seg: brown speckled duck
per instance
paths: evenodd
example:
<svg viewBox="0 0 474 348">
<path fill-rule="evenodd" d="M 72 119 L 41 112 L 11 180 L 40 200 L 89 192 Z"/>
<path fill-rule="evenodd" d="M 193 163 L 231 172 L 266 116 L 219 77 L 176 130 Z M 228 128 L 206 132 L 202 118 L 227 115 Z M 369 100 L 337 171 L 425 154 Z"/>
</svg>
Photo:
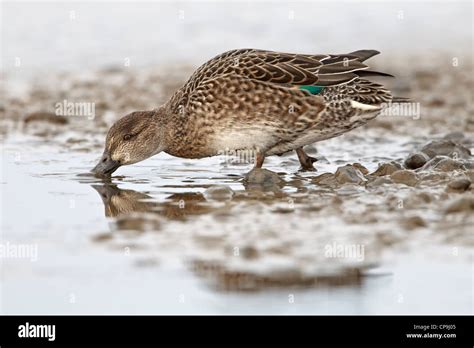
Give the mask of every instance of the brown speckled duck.
<svg viewBox="0 0 474 348">
<path fill-rule="evenodd" d="M 361 50 L 346 54 L 327 54 L 315 55 L 283 53 L 253 49 L 239 49 L 226 52 L 212 59 L 197 69 L 186 83 L 163 105 L 155 110 L 134 112 L 118 120 L 109 130 L 102 158 L 93 170 L 96 174 L 109 175 L 121 166 L 136 163 L 163 151 L 171 155 L 186 158 L 201 158 L 233 151 L 251 151 L 255 153 L 255 167 L 260 169 L 266 156 L 279 155 L 295 149 L 303 170 L 314 170 L 313 163 L 315 159 L 303 152 L 303 146 L 340 135 L 366 123 L 377 116 L 386 104 L 395 101 L 390 92 L 381 85 L 367 80 L 372 76 L 392 76 L 384 73 L 368 70 L 365 60 L 380 52 L 373 50 Z"/>
</svg>

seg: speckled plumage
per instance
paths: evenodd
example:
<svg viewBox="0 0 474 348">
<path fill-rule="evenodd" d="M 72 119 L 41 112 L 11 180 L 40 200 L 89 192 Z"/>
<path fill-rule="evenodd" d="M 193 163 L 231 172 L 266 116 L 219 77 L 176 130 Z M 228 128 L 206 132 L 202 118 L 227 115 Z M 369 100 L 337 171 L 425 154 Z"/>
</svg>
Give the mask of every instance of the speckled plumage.
<svg viewBox="0 0 474 348">
<path fill-rule="evenodd" d="M 187 82 L 166 103 L 156 110 L 134 112 L 118 120 L 109 130 L 103 156 L 93 171 L 99 174 L 109 175 L 120 166 L 139 162 L 162 151 L 175 156 L 186 158 L 199 158 L 239 151 L 250 151 L 255 154 L 255 167 L 262 167 L 265 156 L 276 155 L 295 150 L 303 169 L 314 170 L 313 163 L 315 159 L 306 155 L 302 146 L 340 135 L 369 121 L 379 114 L 385 104 L 393 101 L 392 94 L 381 85 L 368 80 L 369 76 L 392 76 L 381 72 L 369 71 L 364 61 L 380 52 L 372 50 L 362 50 L 340 55 L 309 55 L 282 53 L 252 49 L 241 49 L 226 52 L 212 59 L 197 69 Z"/>
<path fill-rule="evenodd" d="M 226 52 L 212 59 L 197 69 L 184 86 L 177 91 L 164 107 L 170 116 L 166 152 L 179 157 L 196 158 L 210 156 L 226 150 L 255 149 L 267 155 L 280 154 L 325 139 L 339 135 L 365 123 L 379 113 L 381 103 L 389 103 L 392 98 L 391 93 L 382 86 L 362 78 L 371 75 L 389 75 L 365 70 L 369 68 L 362 61 L 378 53 L 370 49 L 341 55 L 308 55 L 281 53 L 252 49 L 242 49 Z M 300 86 L 322 86 L 322 92 L 315 96 Z"/>
</svg>

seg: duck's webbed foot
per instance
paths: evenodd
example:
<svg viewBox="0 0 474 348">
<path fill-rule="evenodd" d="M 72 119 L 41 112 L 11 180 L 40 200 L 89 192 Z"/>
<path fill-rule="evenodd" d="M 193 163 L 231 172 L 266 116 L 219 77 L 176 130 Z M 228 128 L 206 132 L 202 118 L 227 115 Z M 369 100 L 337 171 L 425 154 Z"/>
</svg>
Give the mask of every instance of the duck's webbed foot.
<svg viewBox="0 0 474 348">
<path fill-rule="evenodd" d="M 317 161 L 317 159 L 313 157 L 308 156 L 304 151 L 303 148 L 299 148 L 295 150 L 298 156 L 301 166 L 301 170 L 308 171 L 316 171 L 316 169 L 313 165 L 313 163 Z"/>
</svg>

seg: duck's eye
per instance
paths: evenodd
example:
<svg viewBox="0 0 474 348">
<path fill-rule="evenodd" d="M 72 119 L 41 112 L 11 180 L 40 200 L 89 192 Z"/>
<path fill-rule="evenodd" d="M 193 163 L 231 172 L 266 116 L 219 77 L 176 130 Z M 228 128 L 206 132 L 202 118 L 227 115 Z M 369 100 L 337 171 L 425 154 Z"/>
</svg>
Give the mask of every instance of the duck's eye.
<svg viewBox="0 0 474 348">
<path fill-rule="evenodd" d="M 124 134 L 123 140 L 126 141 L 130 140 L 133 136 L 132 134 L 126 134 L 125 136 Z"/>
</svg>

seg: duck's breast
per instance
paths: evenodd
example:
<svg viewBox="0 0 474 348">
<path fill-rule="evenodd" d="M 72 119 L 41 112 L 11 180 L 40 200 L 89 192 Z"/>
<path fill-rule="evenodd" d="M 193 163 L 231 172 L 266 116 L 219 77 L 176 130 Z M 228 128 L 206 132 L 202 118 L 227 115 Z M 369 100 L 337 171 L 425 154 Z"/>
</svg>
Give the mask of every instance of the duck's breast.
<svg viewBox="0 0 474 348">
<path fill-rule="evenodd" d="M 211 142 L 214 149 L 219 153 L 229 150 L 258 149 L 267 149 L 273 146 L 278 141 L 277 137 L 271 129 L 261 127 L 249 126 L 242 126 L 240 127 L 235 127 L 228 129 L 223 129 L 215 133 Z"/>
</svg>

